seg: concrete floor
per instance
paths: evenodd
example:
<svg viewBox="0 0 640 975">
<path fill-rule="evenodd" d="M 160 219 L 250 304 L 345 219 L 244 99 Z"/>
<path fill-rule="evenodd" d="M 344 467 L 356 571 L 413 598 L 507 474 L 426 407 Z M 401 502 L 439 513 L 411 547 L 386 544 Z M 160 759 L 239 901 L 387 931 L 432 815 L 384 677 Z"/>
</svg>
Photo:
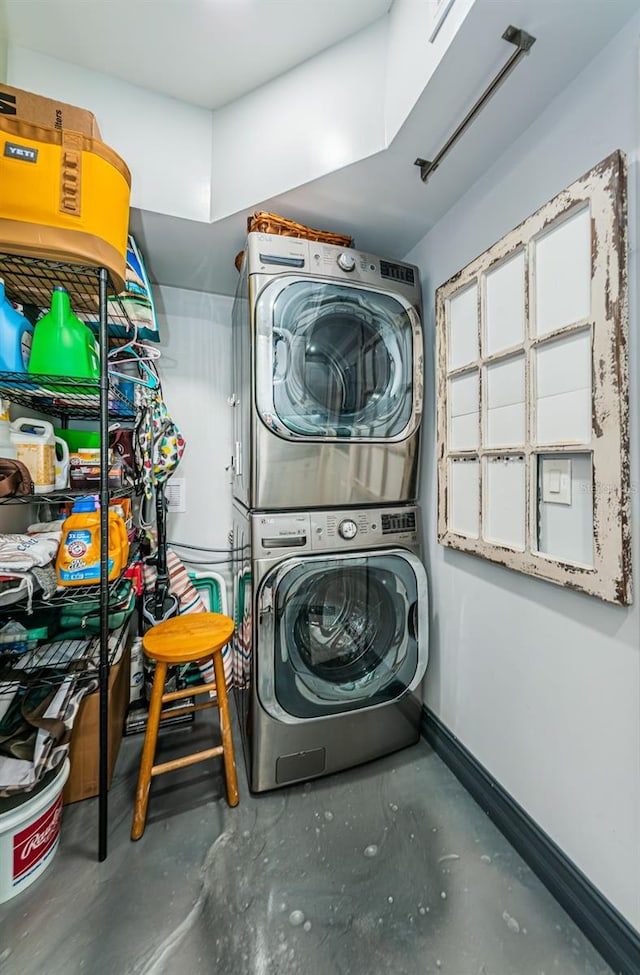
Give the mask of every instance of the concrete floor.
<svg viewBox="0 0 640 975">
<path fill-rule="evenodd" d="M 195 975 L 212 972 L 222 975 L 447 975 L 612 975 L 610 969 L 425 742 L 352 771 L 258 797 L 248 794 L 237 734 L 241 803 L 233 811 L 225 805 L 219 760 L 159 778 L 153 785 L 147 831 L 137 844 L 129 840 L 133 794 L 142 737 L 124 739 L 110 796 L 109 857 L 103 865 L 97 862 L 97 801 L 87 800 L 64 809 L 61 845 L 51 865 L 35 884 L 0 908 L 0 975 L 75 975 Z M 206 714 L 193 726 L 163 733 L 164 756 L 203 746 L 211 727 Z"/>
</svg>

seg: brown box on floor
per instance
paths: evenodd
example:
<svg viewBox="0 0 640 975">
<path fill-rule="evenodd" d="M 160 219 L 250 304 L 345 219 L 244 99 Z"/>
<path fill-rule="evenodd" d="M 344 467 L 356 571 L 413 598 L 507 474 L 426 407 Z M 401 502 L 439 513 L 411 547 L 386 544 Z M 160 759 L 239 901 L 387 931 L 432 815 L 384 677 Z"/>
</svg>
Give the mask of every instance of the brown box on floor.
<svg viewBox="0 0 640 975">
<path fill-rule="evenodd" d="M 15 117 L 37 125 L 58 129 L 67 129 L 79 132 L 93 139 L 101 139 L 100 131 L 95 117 L 92 112 L 63 102 L 0 83 L 0 114 Z"/>
<path fill-rule="evenodd" d="M 63 801 L 67 804 L 98 795 L 99 788 L 99 689 L 82 700 L 73 728 L 69 753 L 71 767 L 70 774 L 63 791 Z M 108 783 L 110 787 L 114 767 L 121 743 L 125 717 L 129 701 L 130 681 L 130 651 L 128 646 L 119 663 L 111 667 L 109 677 Z"/>
</svg>

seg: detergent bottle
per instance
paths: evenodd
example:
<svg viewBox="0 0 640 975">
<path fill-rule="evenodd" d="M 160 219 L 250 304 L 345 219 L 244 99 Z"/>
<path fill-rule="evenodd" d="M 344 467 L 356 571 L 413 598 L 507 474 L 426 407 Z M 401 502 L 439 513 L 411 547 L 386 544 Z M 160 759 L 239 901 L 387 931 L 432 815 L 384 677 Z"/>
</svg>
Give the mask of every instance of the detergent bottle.
<svg viewBox="0 0 640 975">
<path fill-rule="evenodd" d="M 64 287 L 57 287 L 53 290 L 50 310 L 36 323 L 29 365 L 29 373 L 38 374 L 98 379 L 100 372 L 99 359 L 93 334 L 89 328 L 75 316 L 71 309 L 69 295 Z M 72 391 L 68 387 L 58 387 L 46 385 L 50 388 L 83 393 L 96 392 L 95 387 L 74 387 Z"/>
<path fill-rule="evenodd" d="M 5 293 L 4 280 L 0 277 L 0 371 L 5 372 L 23 373 L 27 371 L 31 353 L 34 330 L 33 325 L 21 314 L 14 307 L 6 297 Z"/>
<path fill-rule="evenodd" d="M 11 438 L 10 421 L 9 403 L 0 399 L 0 457 L 17 460 L 17 449 Z"/>
<path fill-rule="evenodd" d="M 52 424 L 47 421 L 22 417 L 10 423 L 10 434 L 11 440 L 17 451 L 17 459 L 27 466 L 34 484 L 34 490 L 36 494 L 50 493 L 56 489 L 55 464 L 56 457 L 55 452 L 56 439 Z"/>
<path fill-rule="evenodd" d="M 70 457 L 68 444 L 64 438 L 54 436 L 55 446 L 55 490 L 65 490 L 69 485 L 69 469 Z"/>
<path fill-rule="evenodd" d="M 56 573 L 59 584 L 63 586 L 74 586 L 98 583 L 100 578 L 100 507 L 96 496 L 88 496 L 77 501 L 62 527 L 62 537 L 56 561 Z M 129 543 L 124 522 L 120 514 L 110 511 L 108 518 L 108 543 L 109 547 L 108 568 L 108 579 L 112 580 L 118 577 L 126 567 L 129 551 Z"/>
</svg>

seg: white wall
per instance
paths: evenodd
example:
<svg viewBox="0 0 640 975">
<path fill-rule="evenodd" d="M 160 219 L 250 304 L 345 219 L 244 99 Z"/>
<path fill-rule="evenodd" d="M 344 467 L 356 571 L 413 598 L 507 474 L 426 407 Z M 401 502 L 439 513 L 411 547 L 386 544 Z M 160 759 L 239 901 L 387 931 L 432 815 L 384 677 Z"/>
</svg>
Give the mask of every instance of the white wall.
<svg viewBox="0 0 640 975">
<path fill-rule="evenodd" d="M 132 173 L 132 206 L 192 220 L 209 221 L 211 189 L 211 113 L 207 110 L 147 90 L 102 73 L 86 69 L 12 44 L 9 49 L 8 84 L 68 102 L 90 110 L 96 115 L 103 139 L 124 157 Z"/>
<path fill-rule="evenodd" d="M 10 84 L 88 108 L 96 115 L 104 140 L 123 156 L 132 171 L 132 207 L 208 223 L 257 205 L 261 201 L 380 151 L 385 145 L 385 86 L 387 17 L 371 26 L 216 112 L 197 107 L 114 78 L 16 45 L 9 45 L 7 80 Z"/>
<path fill-rule="evenodd" d="M 231 410 L 227 402 L 230 391 L 231 333 L 232 298 L 160 286 L 154 292 L 158 303 L 162 342 L 160 366 L 164 397 L 170 412 L 188 443 L 175 477 L 186 479 L 186 513 L 170 514 L 168 520 L 168 538 L 185 543 L 222 550 L 213 559 L 224 560 L 229 547 L 228 534 L 231 528 L 231 493 L 229 472 L 225 469 L 231 457 Z M 211 567 L 227 576 L 229 565 L 221 564 Z M 202 560 L 210 558 L 207 553 L 193 553 L 193 557 Z M 189 550 L 178 550 L 186 558 Z"/>
<path fill-rule="evenodd" d="M 0 82 L 7 82 L 8 55 L 7 17 L 4 3 L 0 3 Z"/>
<path fill-rule="evenodd" d="M 433 45 L 429 40 L 435 0 L 395 0 L 391 13 L 270 82 L 214 112 L 145 89 L 105 74 L 10 43 L 8 52 L 7 83 L 84 107 L 96 114 L 104 140 L 123 156 L 132 171 L 132 205 L 140 210 L 207 223 L 218 221 L 385 150 L 396 136 L 475 0 L 455 0 Z M 3 52 L 0 40 L 0 79 L 3 72 Z"/>
<path fill-rule="evenodd" d="M 2 32 L 2 26 L 0 23 L 0 82 L 6 82 L 8 63 L 8 43 Z"/>
<path fill-rule="evenodd" d="M 436 539 L 436 489 L 434 343 L 434 290 L 478 254 L 617 147 L 629 154 L 630 340 L 633 560 L 637 580 L 640 575 L 640 330 L 638 324 L 637 208 L 638 204 L 638 42 L 640 17 L 636 17 L 406 257 L 421 266 L 424 277 L 425 324 L 428 355 L 426 386 L 432 392 L 424 430 L 422 497 L 433 607 L 430 666 L 427 675 L 426 704 L 632 923 L 640 929 L 640 599 L 625 610 L 439 546 Z M 438 193 L 437 173 L 424 192 Z"/>
<path fill-rule="evenodd" d="M 385 109 L 386 145 L 392 142 L 422 93 L 460 25 L 473 5 L 474 0 L 454 0 L 443 19 L 439 21 L 440 28 L 431 41 L 434 25 L 434 16 L 438 7 L 437 0 L 396 0 L 389 13 L 387 63 L 387 73 L 385 91 Z M 440 6 L 447 6 L 447 0 L 442 0 Z"/>
<path fill-rule="evenodd" d="M 212 219 L 219 219 L 366 157 L 385 147 L 384 119 L 387 18 L 382 18 L 371 26 L 221 109 L 213 113 L 213 182 Z"/>
<path fill-rule="evenodd" d="M 96 115 L 104 140 L 123 156 L 132 171 L 132 207 L 207 223 L 255 206 L 263 200 L 378 152 L 385 147 L 385 88 L 388 17 L 383 19 L 225 107 L 213 112 L 142 88 L 116 78 L 15 45 L 9 45 L 7 79 L 10 84 L 85 107 Z"/>
</svg>

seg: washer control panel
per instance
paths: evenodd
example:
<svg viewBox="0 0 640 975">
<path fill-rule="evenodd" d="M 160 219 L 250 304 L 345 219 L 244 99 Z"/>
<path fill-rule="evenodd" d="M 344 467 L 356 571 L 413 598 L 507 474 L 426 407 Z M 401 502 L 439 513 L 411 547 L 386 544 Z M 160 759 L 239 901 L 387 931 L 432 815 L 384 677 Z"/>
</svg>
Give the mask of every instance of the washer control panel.
<svg viewBox="0 0 640 975">
<path fill-rule="evenodd" d="M 418 540 L 418 509 L 416 504 L 381 508 L 332 509 L 295 513 L 278 512 L 268 513 L 256 513 L 251 516 L 253 556 L 296 554 L 312 551 L 337 551 L 398 544 L 416 544 Z"/>
<path fill-rule="evenodd" d="M 400 542 L 416 543 L 418 528 L 418 508 L 414 505 L 378 509 L 357 509 L 314 511 L 310 512 L 311 530 L 311 542 L 313 550 L 337 550 L 393 544 Z"/>
</svg>

